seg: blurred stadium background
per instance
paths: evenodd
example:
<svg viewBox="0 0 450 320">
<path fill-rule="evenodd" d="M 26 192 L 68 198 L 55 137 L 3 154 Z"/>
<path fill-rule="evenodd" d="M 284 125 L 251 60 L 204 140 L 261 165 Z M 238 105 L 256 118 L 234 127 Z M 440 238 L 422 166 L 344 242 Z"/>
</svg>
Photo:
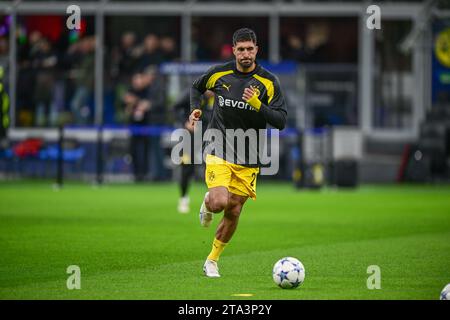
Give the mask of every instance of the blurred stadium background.
<svg viewBox="0 0 450 320">
<path fill-rule="evenodd" d="M 0 269 L 0 298 L 84 298 L 227 299 L 236 293 L 252 293 L 256 299 L 436 299 L 449 278 L 450 146 L 450 2 L 445 0 L 413 1 L 364 1 L 254 0 L 124 1 L 118 0 L 40 1 L 0 1 L 0 247 L 2 254 Z M 191 188 L 191 215 L 176 215 L 179 169 L 170 159 L 172 129 L 180 127 L 185 116 L 173 107 L 195 78 L 213 64 L 233 58 L 230 45 L 232 33 L 241 26 L 255 29 L 259 39 L 259 62 L 279 76 L 289 109 L 288 126 L 280 134 L 280 170 L 276 176 L 260 177 L 258 201 L 246 205 L 244 218 L 222 265 L 224 274 L 219 291 L 212 282 L 199 280 L 203 261 L 214 232 L 201 230 L 196 213 L 205 190 L 202 165 L 197 167 L 197 183 Z M 272 263 L 286 255 L 298 257 L 308 270 L 304 289 L 293 292 L 275 291 L 270 278 Z M 125 106 L 128 90 L 140 90 L 155 106 L 143 121 L 133 121 Z M 383 271 L 383 292 L 369 291 L 365 286 L 367 265 L 379 264 Z M 71 264 L 81 265 L 84 291 L 67 291 L 65 269 Z M 81 30 L 68 30 L 66 8 L 74 3 L 81 7 Z M 381 29 L 369 30 L 365 24 L 370 15 L 366 10 L 371 3 L 381 6 Z M 53 192 L 48 181 L 66 185 L 61 192 Z M 176 266 L 177 276 L 161 277 L 162 272 Z M 133 139 L 141 141 L 139 150 L 133 145 Z M 106 185 L 101 188 L 91 188 L 91 183 Z"/>
<path fill-rule="evenodd" d="M 126 1 L 105 1 L 79 1 L 81 12 L 81 30 L 68 30 L 66 8 L 72 3 L 61 1 L 0 1 L 0 50 L 2 109 L 0 172 L 2 179 L 25 177 L 52 178 L 57 176 L 59 125 L 64 127 L 62 162 L 65 177 L 93 181 L 133 181 L 133 164 L 129 141 L 132 134 L 146 136 L 148 147 L 144 160 L 147 164 L 145 180 L 171 180 L 176 178 L 177 170 L 170 160 L 170 133 L 181 117 L 173 109 L 174 103 L 189 86 L 192 79 L 212 64 L 232 58 L 230 43 L 232 33 L 238 27 L 251 26 L 259 35 L 260 61 L 280 77 L 290 109 L 288 127 L 283 133 L 281 141 L 281 170 L 275 179 L 296 181 L 300 185 L 375 183 L 391 183 L 403 181 L 448 181 L 450 145 L 450 70 L 448 45 L 449 5 L 447 1 L 377 1 L 381 9 L 381 29 L 369 30 L 366 26 L 368 2 L 296 1 Z M 148 96 L 157 106 L 144 123 L 133 124 L 125 110 L 124 98 L 135 78 L 135 86 L 149 87 Z M 157 72 L 156 79 L 146 80 L 141 75 Z"/>
</svg>

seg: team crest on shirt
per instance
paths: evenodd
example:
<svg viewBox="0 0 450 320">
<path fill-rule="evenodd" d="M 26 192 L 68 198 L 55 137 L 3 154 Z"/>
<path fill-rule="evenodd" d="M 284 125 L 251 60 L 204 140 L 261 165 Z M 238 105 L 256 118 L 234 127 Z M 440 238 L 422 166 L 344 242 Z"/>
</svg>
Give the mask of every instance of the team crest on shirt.
<svg viewBox="0 0 450 320">
<path fill-rule="evenodd" d="M 255 95 L 259 97 L 260 93 L 259 86 L 251 86 L 255 93 Z"/>
<path fill-rule="evenodd" d="M 208 180 L 211 182 L 215 180 L 215 175 L 213 171 L 209 171 L 208 174 Z"/>
</svg>

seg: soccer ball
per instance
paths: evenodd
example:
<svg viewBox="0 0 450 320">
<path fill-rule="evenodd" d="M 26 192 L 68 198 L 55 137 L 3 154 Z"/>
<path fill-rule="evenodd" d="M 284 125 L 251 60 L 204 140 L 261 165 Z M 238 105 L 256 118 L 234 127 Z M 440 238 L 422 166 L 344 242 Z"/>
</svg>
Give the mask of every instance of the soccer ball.
<svg viewBox="0 0 450 320">
<path fill-rule="evenodd" d="M 279 286 L 284 289 L 291 288 L 295 288 L 302 284 L 304 280 L 305 276 L 305 269 L 302 263 L 298 259 L 291 257 L 284 257 L 276 262 L 273 268 L 273 279 L 275 283 Z"/>
<path fill-rule="evenodd" d="M 441 292 L 440 296 L 440 300 L 450 300 L 450 283 L 448 284 L 447 284 Z"/>
</svg>

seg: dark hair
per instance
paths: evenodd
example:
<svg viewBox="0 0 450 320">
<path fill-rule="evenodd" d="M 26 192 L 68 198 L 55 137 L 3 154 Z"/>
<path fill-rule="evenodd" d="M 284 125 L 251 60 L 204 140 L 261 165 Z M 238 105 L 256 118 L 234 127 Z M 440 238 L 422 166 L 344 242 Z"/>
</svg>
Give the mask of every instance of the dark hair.
<svg viewBox="0 0 450 320">
<path fill-rule="evenodd" d="M 256 46 L 257 40 L 256 35 L 254 31 L 248 28 L 243 28 L 236 30 L 233 35 L 233 46 L 235 46 L 237 42 L 252 41 Z"/>
</svg>

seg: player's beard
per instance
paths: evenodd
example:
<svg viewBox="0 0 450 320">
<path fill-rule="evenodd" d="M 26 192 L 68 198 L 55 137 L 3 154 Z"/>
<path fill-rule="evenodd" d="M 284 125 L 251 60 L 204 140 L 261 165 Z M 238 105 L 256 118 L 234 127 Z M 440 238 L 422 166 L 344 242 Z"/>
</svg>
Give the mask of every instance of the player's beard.
<svg viewBox="0 0 450 320">
<path fill-rule="evenodd" d="M 242 60 L 242 59 L 238 61 L 238 62 L 242 69 L 247 69 L 251 67 L 253 65 L 254 61 L 253 59 L 249 58 L 250 59 Z"/>
</svg>

